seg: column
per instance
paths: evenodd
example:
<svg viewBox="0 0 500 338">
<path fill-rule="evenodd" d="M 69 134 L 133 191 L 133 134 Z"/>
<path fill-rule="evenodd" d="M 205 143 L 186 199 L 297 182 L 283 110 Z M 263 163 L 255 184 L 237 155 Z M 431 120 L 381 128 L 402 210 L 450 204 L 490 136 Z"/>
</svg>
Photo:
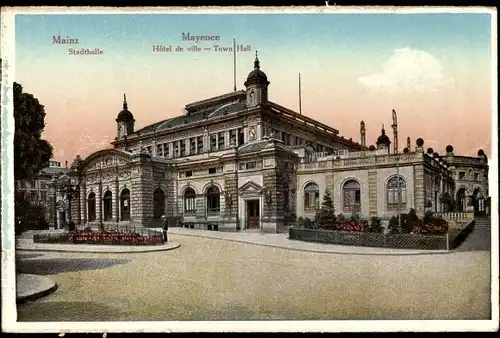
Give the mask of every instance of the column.
<svg viewBox="0 0 500 338">
<path fill-rule="evenodd" d="M 244 143 L 248 143 L 248 126 L 244 126 L 246 127 L 243 127 L 244 139 Z"/>
<path fill-rule="evenodd" d="M 98 184 L 98 191 L 96 195 L 96 221 L 102 222 L 103 220 L 103 212 L 102 187 L 102 183 L 101 178 L 99 178 L 100 180 Z"/>
<path fill-rule="evenodd" d="M 120 203 L 119 188 L 118 171 L 117 169 L 114 185 L 115 188 L 113 194 L 112 218 L 114 222 L 119 222 L 119 207 Z"/>
<path fill-rule="evenodd" d="M 191 148 L 190 147 L 190 138 L 186 138 L 188 139 L 184 140 L 185 146 L 186 152 L 185 150 L 186 156 L 193 155 L 195 155 L 190 153 Z"/>
<path fill-rule="evenodd" d="M 168 143 L 167 145 L 169 149 L 169 158 L 172 158 L 173 156 L 174 147 L 173 146 L 173 142 Z"/>
<path fill-rule="evenodd" d="M 166 157 L 165 154 L 165 143 L 162 143 L 161 145 L 162 153 L 162 157 Z"/>
<path fill-rule="evenodd" d="M 224 140 L 225 144 L 225 148 L 228 149 L 230 146 L 230 131 L 226 131 L 224 132 L 225 136 Z"/>
</svg>

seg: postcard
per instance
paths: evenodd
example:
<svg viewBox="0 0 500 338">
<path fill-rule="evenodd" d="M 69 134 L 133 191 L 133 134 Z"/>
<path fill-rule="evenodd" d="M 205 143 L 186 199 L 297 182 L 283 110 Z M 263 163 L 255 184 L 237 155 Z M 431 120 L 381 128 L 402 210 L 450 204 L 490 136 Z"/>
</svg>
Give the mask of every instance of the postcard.
<svg viewBox="0 0 500 338">
<path fill-rule="evenodd" d="M 498 330 L 498 199 L 496 10 L 489 8 L 339 8 L 334 6 L 319 8 L 2 8 L 1 88 L 2 204 L 2 327 L 9 332 L 230 332 L 477 331 Z"/>
</svg>

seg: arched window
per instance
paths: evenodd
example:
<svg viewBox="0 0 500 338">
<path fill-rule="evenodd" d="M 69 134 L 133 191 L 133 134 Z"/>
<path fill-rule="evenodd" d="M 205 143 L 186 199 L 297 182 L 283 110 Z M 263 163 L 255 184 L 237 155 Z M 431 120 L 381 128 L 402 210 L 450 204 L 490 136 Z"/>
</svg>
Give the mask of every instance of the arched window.
<svg viewBox="0 0 500 338">
<path fill-rule="evenodd" d="M 356 212 L 360 212 L 361 208 L 361 195 L 360 186 L 358 182 L 354 180 L 349 180 L 344 184 L 343 189 L 343 212 L 352 213 Z"/>
<path fill-rule="evenodd" d="M 189 188 L 185 190 L 184 195 L 184 212 L 188 214 L 194 214 L 196 211 L 196 195 L 195 191 L 191 188 Z"/>
<path fill-rule="evenodd" d="M 390 178 L 386 185 L 387 195 L 387 208 L 390 209 L 398 209 L 396 208 L 405 209 L 406 207 L 406 181 L 399 175 L 399 187 L 398 184 L 398 176 L 393 176 L 395 177 Z"/>
<path fill-rule="evenodd" d="M 154 214 L 154 219 L 161 219 L 162 216 L 165 215 L 165 195 L 162 189 L 160 188 L 156 188 L 153 194 Z"/>
<path fill-rule="evenodd" d="M 319 209 L 320 204 L 319 195 L 319 188 L 317 184 L 313 183 L 309 183 L 305 186 L 304 191 L 304 211 L 307 212 L 314 212 L 318 209 Z"/>
<path fill-rule="evenodd" d="M 105 192 L 103 199 L 103 220 L 106 221 L 111 221 L 112 219 L 112 194 L 109 190 Z"/>
<path fill-rule="evenodd" d="M 91 192 L 88 197 L 87 203 L 88 205 L 88 222 L 92 222 L 96 220 L 96 196 L 94 192 Z"/>
<path fill-rule="evenodd" d="M 126 188 L 122 190 L 120 197 L 120 208 L 121 220 L 124 221 L 129 221 L 130 219 L 130 190 Z"/>
<path fill-rule="evenodd" d="M 207 191 L 206 198 L 207 196 L 207 213 L 219 213 L 220 211 L 220 192 L 217 186 L 211 186 Z"/>
</svg>

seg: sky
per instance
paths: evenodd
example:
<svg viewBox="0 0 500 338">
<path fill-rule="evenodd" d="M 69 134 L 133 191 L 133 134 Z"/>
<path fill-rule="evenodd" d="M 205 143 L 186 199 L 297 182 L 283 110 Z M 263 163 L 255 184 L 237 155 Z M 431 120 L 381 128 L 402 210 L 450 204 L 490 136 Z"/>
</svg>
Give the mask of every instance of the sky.
<svg viewBox="0 0 500 338">
<path fill-rule="evenodd" d="M 384 125 L 390 135 L 392 108 L 398 112 L 399 145 L 402 150 L 409 136 L 413 148 L 418 137 L 424 138 L 424 148 L 430 147 L 443 155 L 448 144 L 452 144 L 457 155 L 475 156 L 480 148 L 491 156 L 492 136 L 492 77 L 491 14 L 380 14 L 311 13 L 307 14 L 107 14 L 15 15 L 16 48 L 16 82 L 22 84 L 25 91 L 34 94 L 46 108 L 46 126 L 43 136 L 52 143 L 56 160 L 71 163 L 77 154 L 84 157 L 98 150 L 109 147 L 116 134 L 116 116 L 122 108 L 123 94 L 126 93 L 129 109 L 135 116 L 137 129 L 155 122 L 179 115 L 186 104 L 233 91 L 233 52 L 213 50 L 215 45 L 231 47 L 234 37 L 237 45 L 250 46 L 250 51 L 237 52 L 237 89 L 244 89 L 244 81 L 252 68 L 257 49 L 262 69 L 269 76 L 269 100 L 298 112 L 298 73 L 301 77 L 303 114 L 338 129 L 343 136 L 360 142 L 359 124 L 362 119 L 366 125 L 368 144 L 374 144 Z M 219 36 L 220 41 L 183 41 L 181 34 Z M 69 49 L 101 49 L 102 55 L 69 55 Z M 58 36 L 79 39 L 76 45 L 53 43 Z M 153 52 L 154 45 L 171 46 L 173 52 Z M 201 47 L 201 52 L 189 52 L 188 48 L 195 45 Z M 175 51 L 179 45 L 184 51 Z"/>
</svg>

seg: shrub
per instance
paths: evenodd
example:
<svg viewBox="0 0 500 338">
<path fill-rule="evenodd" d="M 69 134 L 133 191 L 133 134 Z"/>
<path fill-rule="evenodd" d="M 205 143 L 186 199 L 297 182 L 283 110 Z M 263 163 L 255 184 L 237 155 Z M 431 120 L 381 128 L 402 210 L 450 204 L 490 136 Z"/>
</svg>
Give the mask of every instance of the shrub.
<svg viewBox="0 0 500 338">
<path fill-rule="evenodd" d="M 297 226 L 300 228 L 304 228 L 304 219 L 301 215 L 299 218 L 298 216 L 297 222 Z"/>
<path fill-rule="evenodd" d="M 68 224 L 68 230 L 71 231 L 75 231 L 76 229 L 75 223 L 72 221 L 71 220 Z"/>
<path fill-rule="evenodd" d="M 426 211 L 424 217 L 423 221 L 425 224 L 429 224 L 431 223 L 435 220 L 434 215 L 435 214 L 431 211 Z"/>
<path fill-rule="evenodd" d="M 334 207 L 332 199 L 330 193 L 328 189 L 326 189 L 321 207 L 316 213 L 315 222 L 319 227 L 333 227 L 335 223 L 336 219 L 334 211 Z"/>
<path fill-rule="evenodd" d="M 304 223 L 304 228 L 311 229 L 313 228 L 313 222 L 307 217 L 305 217 L 304 220 L 303 225 Z"/>
<path fill-rule="evenodd" d="M 378 217 L 373 217 L 371 218 L 371 222 L 368 226 L 368 222 L 366 222 L 366 224 L 365 231 L 369 232 L 382 233 L 384 228 L 381 225 L 382 219 Z"/>
<path fill-rule="evenodd" d="M 360 220 L 360 216 L 356 213 L 352 213 L 350 219 L 354 221 L 358 221 Z"/>
</svg>

